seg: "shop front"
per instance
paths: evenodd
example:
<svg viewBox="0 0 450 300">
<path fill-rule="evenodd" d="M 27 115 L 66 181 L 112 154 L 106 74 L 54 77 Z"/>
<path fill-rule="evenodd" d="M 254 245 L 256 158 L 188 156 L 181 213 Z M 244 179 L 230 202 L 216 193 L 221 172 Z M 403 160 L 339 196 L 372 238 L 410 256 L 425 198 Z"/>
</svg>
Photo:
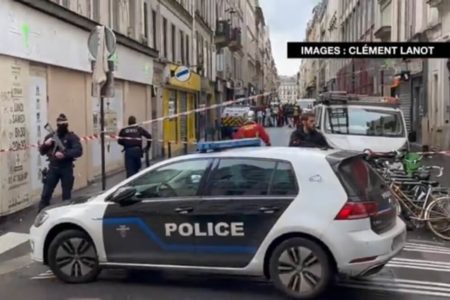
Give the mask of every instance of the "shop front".
<svg viewBox="0 0 450 300">
<path fill-rule="evenodd" d="M 163 121 L 163 137 L 165 150 L 170 151 L 173 156 L 182 152 L 184 148 L 184 142 L 188 142 L 189 145 L 194 145 L 197 139 L 196 128 L 196 116 L 194 112 L 186 115 L 177 115 L 185 112 L 197 109 L 198 97 L 201 87 L 201 80 L 199 75 L 194 73 L 187 67 L 169 64 L 165 67 L 164 74 L 164 85 L 162 89 L 163 111 L 164 117 L 174 116 Z"/>
</svg>

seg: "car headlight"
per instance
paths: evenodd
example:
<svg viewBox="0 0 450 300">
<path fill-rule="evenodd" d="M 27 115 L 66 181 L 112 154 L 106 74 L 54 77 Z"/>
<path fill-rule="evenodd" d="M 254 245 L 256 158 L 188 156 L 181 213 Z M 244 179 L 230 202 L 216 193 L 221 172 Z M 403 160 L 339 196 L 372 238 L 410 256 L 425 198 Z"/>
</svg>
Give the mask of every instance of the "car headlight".
<svg viewBox="0 0 450 300">
<path fill-rule="evenodd" d="M 41 211 L 36 217 L 34 222 L 34 226 L 37 227 L 41 226 L 48 218 L 48 213 L 44 211 Z"/>
</svg>

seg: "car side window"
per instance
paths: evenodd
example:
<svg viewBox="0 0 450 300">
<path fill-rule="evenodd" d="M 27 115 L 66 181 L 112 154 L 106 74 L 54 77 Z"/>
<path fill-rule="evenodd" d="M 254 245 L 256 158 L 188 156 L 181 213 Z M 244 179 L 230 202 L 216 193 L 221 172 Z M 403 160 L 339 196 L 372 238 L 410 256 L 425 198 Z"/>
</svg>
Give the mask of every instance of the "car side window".
<svg viewBox="0 0 450 300">
<path fill-rule="evenodd" d="M 136 188 L 137 192 L 136 197 L 141 199 L 146 198 L 185 197 L 192 197 L 197 195 L 201 181 L 212 161 L 211 159 L 196 159 L 194 160 L 182 161 L 163 166 L 144 174 L 130 183 L 128 185 Z"/>
<path fill-rule="evenodd" d="M 299 192 L 297 181 L 293 168 L 291 164 L 286 162 L 279 162 L 276 167 L 276 168 L 271 184 L 269 195 L 280 196 L 296 196 Z"/>
<path fill-rule="evenodd" d="M 321 120 L 322 107 L 316 107 L 315 111 L 316 127 L 317 129 L 321 129 L 321 124 L 322 118 Z"/>
<path fill-rule="evenodd" d="M 208 187 L 206 193 L 211 196 L 257 196 L 268 195 L 269 186 L 276 163 L 275 161 L 259 159 L 221 159 L 218 166 L 213 172 L 211 176 L 208 180 Z"/>
</svg>

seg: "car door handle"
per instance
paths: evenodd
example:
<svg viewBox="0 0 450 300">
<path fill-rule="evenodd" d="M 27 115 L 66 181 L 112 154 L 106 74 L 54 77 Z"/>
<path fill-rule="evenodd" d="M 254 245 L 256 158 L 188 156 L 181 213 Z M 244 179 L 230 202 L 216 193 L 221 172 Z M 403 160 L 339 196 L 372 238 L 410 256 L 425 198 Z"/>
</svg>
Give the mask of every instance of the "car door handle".
<svg viewBox="0 0 450 300">
<path fill-rule="evenodd" d="M 177 207 L 179 208 L 175 208 L 174 211 L 180 214 L 185 214 L 189 213 L 193 211 L 193 208 L 191 207 Z"/>
<path fill-rule="evenodd" d="M 260 212 L 261 212 L 269 214 L 272 214 L 279 210 L 279 208 L 277 207 L 261 207 L 259 208 Z"/>
</svg>

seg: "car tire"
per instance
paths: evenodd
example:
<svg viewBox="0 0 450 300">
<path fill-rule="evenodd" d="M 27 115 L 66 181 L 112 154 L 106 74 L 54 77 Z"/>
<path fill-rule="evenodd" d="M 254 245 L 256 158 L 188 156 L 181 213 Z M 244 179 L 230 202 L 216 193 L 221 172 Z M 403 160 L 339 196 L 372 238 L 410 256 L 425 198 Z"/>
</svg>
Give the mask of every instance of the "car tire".
<svg viewBox="0 0 450 300">
<path fill-rule="evenodd" d="M 60 233 L 54 238 L 50 244 L 48 252 L 48 263 L 50 268 L 57 278 L 67 283 L 86 283 L 96 280 L 100 272 L 100 269 L 98 257 L 94 242 L 92 240 L 85 232 L 78 230 L 68 230 Z"/>
<path fill-rule="evenodd" d="M 329 256 L 320 245 L 306 238 L 292 238 L 282 242 L 274 249 L 269 260 L 269 275 L 275 287 L 288 296 L 294 299 L 312 299 L 317 297 L 324 293 L 330 285 L 335 276 L 335 272 Z"/>
</svg>

